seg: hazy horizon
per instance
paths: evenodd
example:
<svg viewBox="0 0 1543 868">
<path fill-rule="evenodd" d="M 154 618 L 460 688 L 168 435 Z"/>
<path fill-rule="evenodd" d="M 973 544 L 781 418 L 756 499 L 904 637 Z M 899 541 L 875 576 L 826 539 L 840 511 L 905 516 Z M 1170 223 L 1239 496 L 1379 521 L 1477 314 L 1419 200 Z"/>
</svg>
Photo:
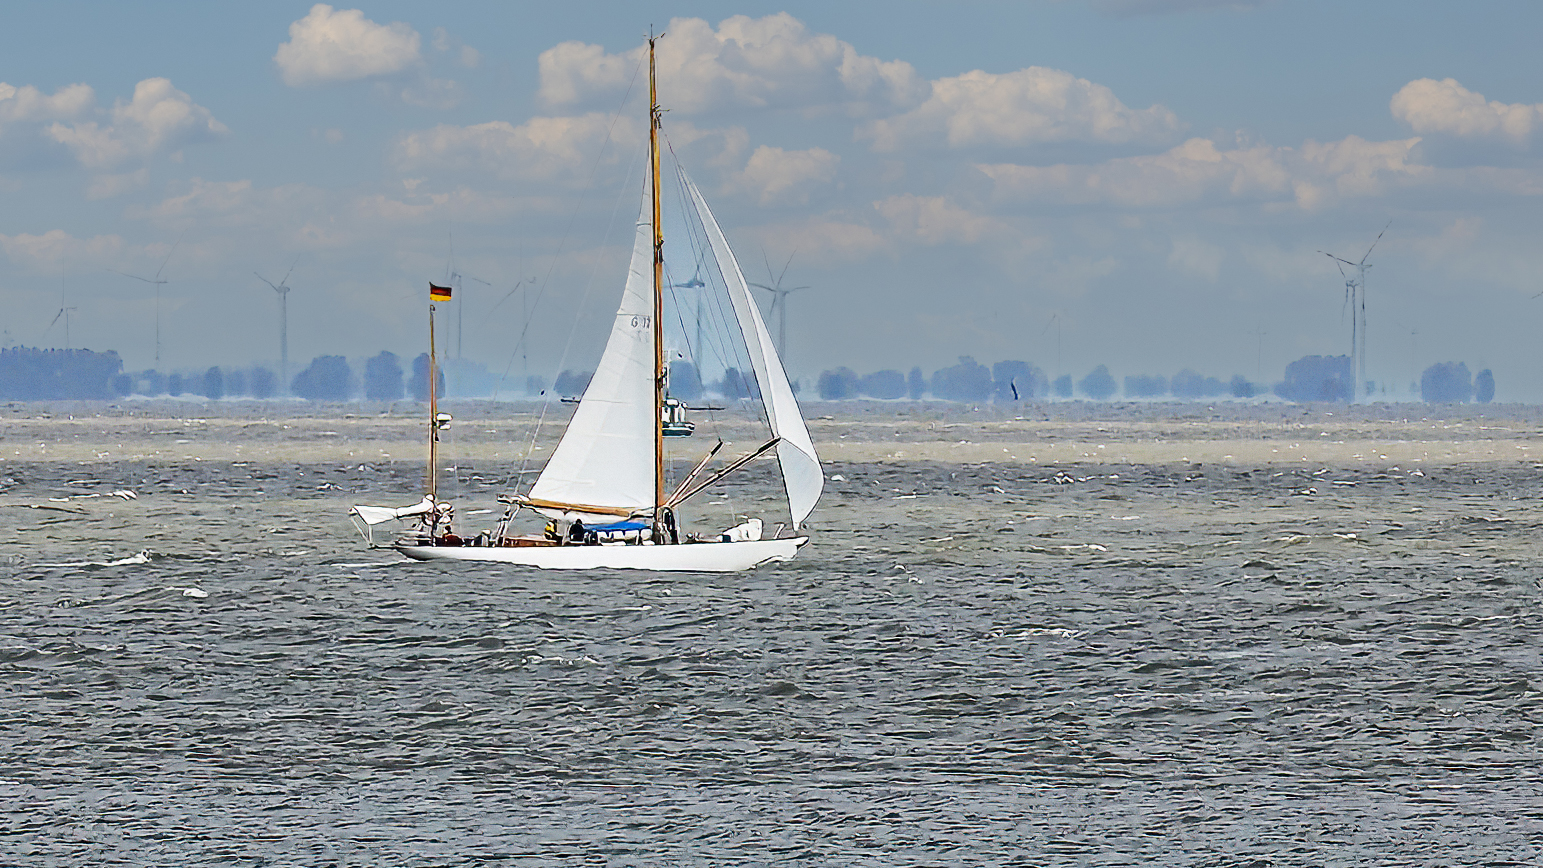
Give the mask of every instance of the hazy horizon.
<svg viewBox="0 0 1543 868">
<path fill-rule="evenodd" d="M 118 351 L 130 371 L 277 362 L 278 300 L 264 280 L 289 282 L 290 376 L 323 352 L 363 359 L 386 347 L 406 359 L 425 349 L 424 283 L 464 275 L 444 324 L 469 359 L 500 373 L 528 353 L 532 372 L 592 368 L 625 271 L 643 123 L 636 53 L 651 22 L 658 32 L 666 137 L 712 201 L 751 281 L 786 267 L 790 296 L 787 368 L 805 383 L 836 367 L 935 371 L 968 354 L 987 364 L 1014 358 L 1076 379 L 1103 363 L 1116 375 L 1182 371 L 1274 384 L 1288 361 L 1350 350 L 1343 277 L 1321 250 L 1357 261 L 1386 226 L 1368 277 L 1368 378 L 1402 392 L 1433 362 L 1494 370 L 1498 401 L 1543 401 L 1534 325 L 1543 319 L 1533 209 L 1543 171 L 1531 134 L 1543 111 L 1533 33 L 1543 11 L 1531 4 L 1333 3 L 1290 0 L 1068 0 L 1025 4 L 600 4 L 527 13 L 508 4 L 212 7 L 176 1 L 132 8 L 69 3 L 15 7 L 0 88 L 0 177 L 12 205 L 0 224 L 0 291 L 9 312 L 1 344 L 62 348 L 66 306 L 71 346 Z M 156 358 L 156 284 L 160 269 L 160 364 Z"/>
</svg>

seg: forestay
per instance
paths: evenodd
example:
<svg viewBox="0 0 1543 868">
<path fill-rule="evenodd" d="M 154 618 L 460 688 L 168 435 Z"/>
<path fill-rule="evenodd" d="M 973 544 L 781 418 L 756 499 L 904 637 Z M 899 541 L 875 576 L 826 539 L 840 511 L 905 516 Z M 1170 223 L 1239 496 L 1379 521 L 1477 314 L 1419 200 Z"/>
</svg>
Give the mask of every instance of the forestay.
<svg viewBox="0 0 1543 868">
<path fill-rule="evenodd" d="M 654 349 L 651 315 L 652 301 L 652 228 L 650 210 L 645 196 L 622 300 L 601 360 L 559 444 L 529 493 L 530 500 L 552 503 L 590 505 L 641 513 L 653 511 L 655 492 L 654 431 L 660 423 L 653 406 Z M 595 517 L 581 509 L 540 508 L 544 514 Z"/>
</svg>

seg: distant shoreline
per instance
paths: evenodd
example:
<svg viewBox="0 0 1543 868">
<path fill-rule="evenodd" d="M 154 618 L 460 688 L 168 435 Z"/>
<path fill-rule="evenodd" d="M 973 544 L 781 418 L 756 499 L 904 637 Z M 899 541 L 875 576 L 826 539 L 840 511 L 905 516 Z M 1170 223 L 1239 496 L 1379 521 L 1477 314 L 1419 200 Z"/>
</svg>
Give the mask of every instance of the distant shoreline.
<svg viewBox="0 0 1543 868">
<path fill-rule="evenodd" d="M 977 406 L 936 402 L 811 402 L 804 407 L 817 448 L 826 461 L 869 463 L 1012 463 L 1051 466 L 1085 464 L 1179 464 L 1385 466 L 1408 464 L 1531 463 L 1543 459 L 1543 408 L 1527 405 L 1372 404 L 1366 406 L 1179 402 L 1130 404 L 1067 402 Z M 282 462 L 416 461 L 422 459 L 424 421 L 416 404 L 159 400 L 155 401 L 12 403 L 1 408 L 0 462 L 231 461 Z M 446 455 L 479 461 L 523 461 L 542 408 L 532 403 L 449 402 L 456 421 L 444 442 Z M 708 448 L 715 432 L 733 448 L 747 448 L 756 438 L 742 414 L 728 410 L 714 421 L 703 415 L 697 438 L 674 444 L 687 457 Z M 558 437 L 571 407 L 549 404 L 532 460 L 541 460 Z"/>
</svg>

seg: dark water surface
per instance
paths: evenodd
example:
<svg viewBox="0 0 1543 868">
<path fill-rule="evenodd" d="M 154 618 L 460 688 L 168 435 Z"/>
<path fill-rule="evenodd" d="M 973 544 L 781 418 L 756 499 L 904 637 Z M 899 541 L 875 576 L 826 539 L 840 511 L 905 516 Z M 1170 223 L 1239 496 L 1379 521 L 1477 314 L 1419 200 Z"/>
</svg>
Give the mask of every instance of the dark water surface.
<svg viewBox="0 0 1543 868">
<path fill-rule="evenodd" d="M 1539 472 L 1528 463 L 1409 469 L 838 464 L 799 560 L 734 576 L 566 575 L 478 565 L 428 566 L 361 549 L 342 518 L 350 502 L 386 502 L 416 489 L 417 464 L 118 463 L 89 468 L 67 461 L 0 465 L 0 572 L 0 864 L 998 865 L 1533 865 L 1543 861 Z M 741 501 L 771 500 L 776 491 L 763 475 L 740 485 Z M 495 487 L 468 476 L 464 495 L 490 506 Z M 132 489 L 139 498 L 80 496 Z"/>
</svg>

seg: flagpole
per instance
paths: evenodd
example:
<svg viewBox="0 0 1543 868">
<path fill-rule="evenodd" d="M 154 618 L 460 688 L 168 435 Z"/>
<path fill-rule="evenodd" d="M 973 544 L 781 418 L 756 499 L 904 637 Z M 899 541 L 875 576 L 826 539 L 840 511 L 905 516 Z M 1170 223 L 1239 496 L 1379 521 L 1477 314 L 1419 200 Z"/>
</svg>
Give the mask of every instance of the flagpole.
<svg viewBox="0 0 1543 868">
<path fill-rule="evenodd" d="M 429 497 L 436 506 L 432 515 L 437 513 L 437 445 L 438 441 L 437 408 L 437 384 L 435 332 L 434 322 L 435 306 L 431 301 L 429 308 L 429 326 L 430 348 L 428 356 L 429 436 L 428 479 L 427 485 Z"/>
</svg>

